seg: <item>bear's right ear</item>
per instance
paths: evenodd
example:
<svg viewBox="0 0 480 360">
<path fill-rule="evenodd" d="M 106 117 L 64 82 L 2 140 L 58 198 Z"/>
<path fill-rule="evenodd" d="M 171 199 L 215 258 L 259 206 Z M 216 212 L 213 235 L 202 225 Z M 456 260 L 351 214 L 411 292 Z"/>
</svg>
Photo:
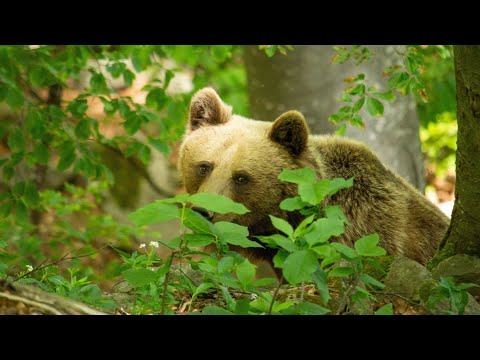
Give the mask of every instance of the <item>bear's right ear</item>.
<svg viewBox="0 0 480 360">
<path fill-rule="evenodd" d="M 296 156 L 300 155 L 307 147 L 309 132 L 308 126 L 302 114 L 297 111 L 288 111 L 278 117 L 273 124 L 268 137 L 273 141 L 285 147 L 291 155 Z"/>
<path fill-rule="evenodd" d="M 230 106 L 224 104 L 214 89 L 208 87 L 200 90 L 193 96 L 190 105 L 188 128 L 189 131 L 193 131 L 203 126 L 212 126 L 222 124 L 227 122 L 231 116 L 232 112 Z"/>
</svg>

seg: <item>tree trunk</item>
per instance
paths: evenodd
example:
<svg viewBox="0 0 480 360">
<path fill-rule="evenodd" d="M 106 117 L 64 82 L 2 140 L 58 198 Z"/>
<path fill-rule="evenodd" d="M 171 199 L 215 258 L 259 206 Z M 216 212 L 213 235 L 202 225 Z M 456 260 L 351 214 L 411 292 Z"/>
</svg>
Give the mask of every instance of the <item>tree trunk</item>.
<svg viewBox="0 0 480 360">
<path fill-rule="evenodd" d="M 453 210 L 451 223 L 441 248 L 451 249 L 453 253 L 467 254 L 480 256 L 480 117 L 480 46 L 475 46 L 454 46 L 454 55 L 456 79 L 457 117 L 458 125 L 456 163 L 456 177 L 455 202 Z"/>
<path fill-rule="evenodd" d="M 334 53 L 332 46 L 316 46 L 297 46 L 285 56 L 277 54 L 272 58 L 268 58 L 263 51 L 259 51 L 257 46 L 249 46 L 245 48 L 245 59 L 247 70 L 251 112 L 253 117 L 262 120 L 272 121 L 283 112 L 294 109 L 301 111 L 305 116 L 313 134 L 333 133 L 336 127 L 328 121 L 328 116 L 335 112 L 343 105 L 337 101 L 346 85 L 343 81 L 346 77 L 364 73 L 368 84 L 386 90 L 382 73 L 389 66 L 401 62 L 400 57 L 392 46 L 369 46 L 369 49 L 376 52 L 376 57 L 356 67 L 351 61 L 341 64 L 331 64 Z M 385 103 L 385 116 L 374 120 L 368 115 L 364 116 L 366 130 L 347 125 L 347 136 L 364 142 L 377 153 L 381 160 L 395 170 L 422 192 L 425 185 L 423 164 L 419 134 L 419 127 L 414 98 L 399 96 L 393 103 Z"/>
</svg>

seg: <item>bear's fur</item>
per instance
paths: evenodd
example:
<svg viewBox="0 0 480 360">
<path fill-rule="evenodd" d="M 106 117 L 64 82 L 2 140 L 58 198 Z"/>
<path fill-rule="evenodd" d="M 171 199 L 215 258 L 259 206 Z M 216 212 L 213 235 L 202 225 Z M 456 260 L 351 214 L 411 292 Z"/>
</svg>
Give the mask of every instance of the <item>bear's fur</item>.
<svg viewBox="0 0 480 360">
<path fill-rule="evenodd" d="M 302 114 L 296 111 L 290 111 L 283 114 L 273 122 L 256 121 L 233 114 L 230 106 L 225 104 L 212 88 L 204 88 L 194 95 L 191 102 L 187 130 L 180 149 L 178 166 L 188 193 L 207 192 L 225 195 L 237 202 L 243 203 L 251 212 L 244 215 L 226 214 L 214 214 L 212 221 L 231 221 L 248 227 L 251 235 L 267 235 L 277 232 L 270 222 L 269 214 L 286 219 L 295 227 L 303 219 L 299 213 L 287 212 L 279 208 L 279 203 L 286 198 L 297 196 L 297 185 L 276 179 L 282 169 L 313 168 L 319 178 L 354 178 L 353 187 L 341 190 L 326 200 L 324 204 L 340 204 L 350 223 L 345 228 L 345 234 L 334 239 L 350 246 L 360 237 L 377 232 L 380 237 L 380 245 L 390 254 L 403 255 L 424 264 L 433 256 L 448 227 L 449 219 L 423 195 L 381 162 L 375 154 L 362 143 L 332 135 L 309 135 L 309 129 Z M 275 251 L 271 250 L 251 249 L 247 253 L 250 257 L 271 261 Z"/>
</svg>

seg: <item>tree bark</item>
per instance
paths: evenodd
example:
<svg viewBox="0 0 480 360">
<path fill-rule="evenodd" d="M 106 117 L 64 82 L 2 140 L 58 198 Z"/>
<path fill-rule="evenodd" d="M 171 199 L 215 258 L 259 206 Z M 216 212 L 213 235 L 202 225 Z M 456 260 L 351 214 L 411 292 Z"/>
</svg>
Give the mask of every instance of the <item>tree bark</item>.
<svg viewBox="0 0 480 360">
<path fill-rule="evenodd" d="M 453 248 L 454 253 L 468 254 L 480 256 L 480 46 L 454 46 L 454 56 L 456 80 L 457 116 L 458 125 L 456 163 L 456 177 L 455 202 L 453 210 L 451 223 L 441 248 Z"/>
<path fill-rule="evenodd" d="M 263 51 L 259 51 L 257 46 L 249 46 L 245 48 L 245 59 L 247 71 L 251 113 L 254 119 L 272 121 L 283 112 L 294 109 L 301 111 L 305 116 L 313 134 L 333 133 L 336 126 L 328 121 L 328 117 L 344 105 L 337 101 L 346 85 L 343 81 L 346 77 L 364 73 L 368 84 L 386 91 L 385 80 L 381 74 L 389 66 L 401 62 L 400 55 L 396 53 L 393 46 L 368 46 L 377 54 L 374 58 L 356 67 L 351 61 L 341 64 L 331 64 L 334 53 L 332 46 L 316 46 L 297 46 L 285 56 L 278 54 L 271 58 L 267 57 Z M 399 96 L 393 103 L 385 103 L 385 114 L 381 118 L 373 119 L 368 115 L 364 116 L 366 128 L 362 129 L 348 125 L 346 136 L 365 142 L 371 149 L 375 151 L 383 162 L 392 168 L 422 192 L 425 186 L 423 162 L 419 134 L 419 125 L 414 98 Z M 395 47 L 401 51 L 403 47 Z"/>
</svg>

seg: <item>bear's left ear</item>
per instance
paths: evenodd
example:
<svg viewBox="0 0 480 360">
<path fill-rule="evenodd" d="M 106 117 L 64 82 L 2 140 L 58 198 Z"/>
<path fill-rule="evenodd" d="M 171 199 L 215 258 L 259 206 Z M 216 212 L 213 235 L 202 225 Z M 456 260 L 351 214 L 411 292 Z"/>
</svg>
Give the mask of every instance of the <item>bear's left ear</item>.
<svg viewBox="0 0 480 360">
<path fill-rule="evenodd" d="M 203 126 L 207 126 L 218 125 L 226 123 L 232 115 L 232 111 L 230 106 L 224 104 L 214 89 L 207 87 L 198 91 L 192 98 L 190 105 L 188 128 L 189 131 L 193 131 Z"/>
<path fill-rule="evenodd" d="M 273 141 L 278 143 L 286 148 L 292 156 L 299 156 L 306 148 L 308 142 L 309 128 L 302 114 L 297 111 L 288 111 L 277 118 L 273 124 L 268 137 Z"/>
</svg>

